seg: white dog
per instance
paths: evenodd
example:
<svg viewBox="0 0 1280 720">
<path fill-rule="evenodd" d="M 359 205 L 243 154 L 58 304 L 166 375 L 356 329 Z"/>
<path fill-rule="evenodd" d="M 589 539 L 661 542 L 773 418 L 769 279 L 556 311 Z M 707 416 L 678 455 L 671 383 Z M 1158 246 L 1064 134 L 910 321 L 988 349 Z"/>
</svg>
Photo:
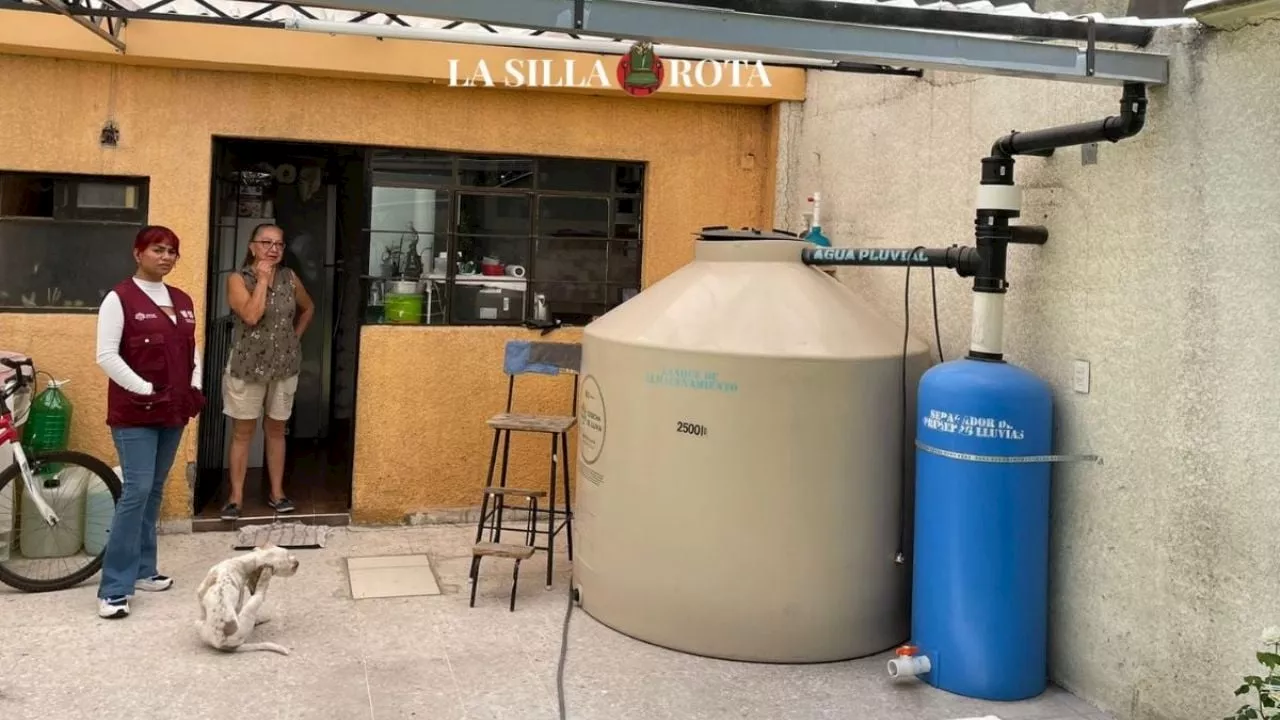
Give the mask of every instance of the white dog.
<svg viewBox="0 0 1280 720">
<path fill-rule="evenodd" d="M 225 560 L 212 567 L 196 591 L 201 607 L 201 617 L 196 623 L 201 639 L 214 648 L 228 652 L 270 651 L 288 655 L 289 649 L 271 642 L 246 643 L 255 626 L 267 621 L 256 617 L 265 599 L 270 579 L 274 576 L 289 577 L 297 572 L 300 563 L 293 554 L 273 544 L 268 544 L 241 555 Z"/>
</svg>

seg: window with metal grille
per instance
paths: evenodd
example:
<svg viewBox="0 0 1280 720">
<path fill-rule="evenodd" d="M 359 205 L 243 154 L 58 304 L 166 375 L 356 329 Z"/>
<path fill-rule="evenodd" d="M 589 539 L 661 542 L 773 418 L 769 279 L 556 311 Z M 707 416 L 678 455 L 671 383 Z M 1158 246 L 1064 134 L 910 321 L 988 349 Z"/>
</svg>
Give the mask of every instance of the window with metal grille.
<svg viewBox="0 0 1280 720">
<path fill-rule="evenodd" d="M 368 256 L 366 270 L 366 322 L 393 324 L 509 325 L 558 321 L 568 324 L 585 324 L 640 291 L 642 241 L 641 221 L 645 168 L 644 163 L 568 158 L 467 154 L 378 148 L 371 153 L 369 167 Z"/>
<path fill-rule="evenodd" d="M 108 291 L 136 270 L 131 248 L 137 232 L 147 223 L 148 178 L 114 177 L 0 171 L 0 312 L 95 312 Z"/>
</svg>

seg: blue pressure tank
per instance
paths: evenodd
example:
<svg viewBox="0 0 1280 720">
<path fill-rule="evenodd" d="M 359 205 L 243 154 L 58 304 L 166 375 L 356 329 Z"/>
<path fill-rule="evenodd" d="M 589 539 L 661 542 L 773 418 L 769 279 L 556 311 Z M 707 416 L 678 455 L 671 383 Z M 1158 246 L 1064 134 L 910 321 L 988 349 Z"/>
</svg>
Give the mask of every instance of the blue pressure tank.
<svg viewBox="0 0 1280 720">
<path fill-rule="evenodd" d="M 936 365 L 921 377 L 918 396 L 912 643 L 931 665 L 921 679 L 942 690 L 980 699 L 1010 701 L 1036 697 L 1047 685 L 1048 554 L 1051 469 L 1048 461 L 1017 461 L 1021 457 L 1050 455 L 1052 444 L 1052 392 L 1047 383 L 1028 371 L 1004 362 L 962 359 Z"/>
</svg>

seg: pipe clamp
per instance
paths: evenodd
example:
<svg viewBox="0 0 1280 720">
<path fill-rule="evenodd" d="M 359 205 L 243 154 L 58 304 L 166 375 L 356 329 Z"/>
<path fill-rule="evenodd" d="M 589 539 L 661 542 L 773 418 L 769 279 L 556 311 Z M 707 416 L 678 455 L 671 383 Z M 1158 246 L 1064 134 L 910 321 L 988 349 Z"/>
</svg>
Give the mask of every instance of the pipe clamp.
<svg viewBox="0 0 1280 720">
<path fill-rule="evenodd" d="M 950 459 L 963 461 L 1006 464 L 1047 463 L 1074 462 L 1093 462 L 1099 465 L 1103 464 L 1102 456 L 1090 454 L 1001 456 L 980 455 L 950 451 L 928 445 L 917 439 L 914 446 L 925 452 Z"/>
</svg>

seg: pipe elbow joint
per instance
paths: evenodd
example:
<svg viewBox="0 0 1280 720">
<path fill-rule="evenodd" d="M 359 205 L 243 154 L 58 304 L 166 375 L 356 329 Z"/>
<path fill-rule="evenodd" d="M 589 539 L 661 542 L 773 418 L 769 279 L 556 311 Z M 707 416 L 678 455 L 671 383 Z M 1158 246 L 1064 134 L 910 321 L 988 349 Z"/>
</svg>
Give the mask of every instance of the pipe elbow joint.
<svg viewBox="0 0 1280 720">
<path fill-rule="evenodd" d="M 1109 119 L 1105 126 L 1105 137 L 1112 143 L 1132 137 L 1140 133 L 1145 128 L 1146 112 L 1148 102 L 1145 85 L 1141 83 L 1125 83 L 1122 97 L 1120 115 Z"/>
</svg>

